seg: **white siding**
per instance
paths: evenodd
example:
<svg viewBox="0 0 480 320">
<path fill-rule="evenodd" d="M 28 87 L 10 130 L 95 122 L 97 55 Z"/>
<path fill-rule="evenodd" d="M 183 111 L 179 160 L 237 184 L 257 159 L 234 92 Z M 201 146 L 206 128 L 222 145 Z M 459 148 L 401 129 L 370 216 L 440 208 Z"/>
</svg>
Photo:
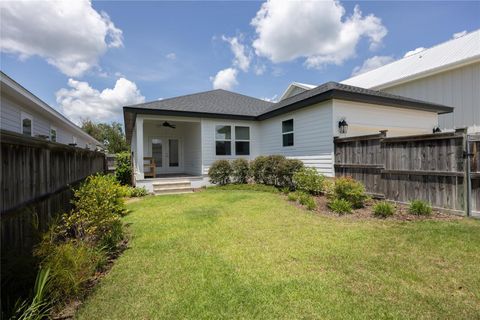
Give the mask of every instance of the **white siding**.
<svg viewBox="0 0 480 320">
<path fill-rule="evenodd" d="M 258 122 L 252 121 L 246 121 L 222 119 L 202 119 L 201 126 L 202 137 L 203 165 L 203 174 L 208 174 L 208 170 L 210 166 L 214 161 L 222 159 L 232 160 L 238 158 L 244 158 L 250 160 L 254 159 L 255 157 L 259 155 L 259 148 L 260 138 L 258 130 Z M 234 141 L 232 140 L 232 156 L 216 156 L 215 147 L 215 125 L 232 125 L 232 138 L 233 138 L 234 125 L 241 126 L 250 126 L 250 156 L 235 156 Z"/>
<path fill-rule="evenodd" d="M 261 155 L 271 155 L 276 154 L 298 159 L 303 161 L 306 166 L 314 167 L 320 172 L 329 176 L 333 176 L 333 151 L 332 118 L 332 103 L 329 101 L 272 118 L 260 122 L 261 150 Z M 282 121 L 294 118 L 294 146 L 282 147 Z"/>
<path fill-rule="evenodd" d="M 404 96 L 423 100 L 455 107 L 454 113 L 440 115 L 439 122 L 439 126 L 443 129 L 450 129 L 471 126 L 480 126 L 480 63 L 477 63 L 455 69 L 431 76 L 412 81 L 396 86 L 388 88 L 383 88 L 382 91 Z"/>
<path fill-rule="evenodd" d="M 47 115 L 39 108 L 33 108 L 32 106 L 19 102 L 13 97 L 3 94 L 2 93 L 0 101 L 0 128 L 6 130 L 18 133 L 21 133 L 21 113 L 25 112 L 33 117 L 33 132 L 32 136 L 36 137 L 40 135 L 50 136 L 50 130 L 51 126 L 55 127 L 57 131 L 57 143 L 68 144 L 73 143 L 73 136 L 77 137 L 77 147 L 85 148 L 88 142 L 94 149 L 96 142 L 92 139 L 88 140 L 72 129 L 63 122 L 49 115 Z"/>
<path fill-rule="evenodd" d="M 338 100 L 333 100 L 333 133 L 336 137 L 339 135 L 337 123 L 344 117 L 348 124 L 348 131 L 346 136 L 354 136 L 378 133 L 381 130 L 388 130 L 387 136 L 395 136 L 432 133 L 433 128 L 437 125 L 437 114 L 434 112 L 430 112 L 398 108 L 387 106 L 372 105 L 361 103 Z"/>
</svg>

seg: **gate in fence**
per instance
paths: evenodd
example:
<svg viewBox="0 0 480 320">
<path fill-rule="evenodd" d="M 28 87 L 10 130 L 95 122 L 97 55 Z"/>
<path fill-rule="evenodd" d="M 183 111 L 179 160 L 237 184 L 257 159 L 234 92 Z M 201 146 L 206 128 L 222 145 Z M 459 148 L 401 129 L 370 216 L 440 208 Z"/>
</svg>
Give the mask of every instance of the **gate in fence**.
<svg viewBox="0 0 480 320">
<path fill-rule="evenodd" d="M 382 131 L 378 134 L 334 139 L 335 151 L 335 176 L 350 176 L 364 183 L 368 192 L 377 197 L 400 202 L 406 202 L 416 199 L 421 199 L 429 202 L 435 207 L 451 213 L 472 215 L 480 217 L 480 135 L 468 135 L 465 128 L 454 132 L 386 138 L 386 131 Z"/>
</svg>

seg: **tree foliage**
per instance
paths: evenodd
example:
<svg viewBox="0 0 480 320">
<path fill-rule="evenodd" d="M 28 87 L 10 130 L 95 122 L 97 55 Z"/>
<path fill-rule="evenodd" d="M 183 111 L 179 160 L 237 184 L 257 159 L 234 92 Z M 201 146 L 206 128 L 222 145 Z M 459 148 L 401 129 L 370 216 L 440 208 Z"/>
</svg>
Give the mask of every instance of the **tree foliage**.
<svg viewBox="0 0 480 320">
<path fill-rule="evenodd" d="M 105 145 L 106 148 L 109 153 L 117 153 L 128 150 L 128 148 L 123 130 L 121 124 L 117 122 L 107 123 L 95 123 L 92 121 L 87 119 L 82 121 L 81 128 L 87 133 Z"/>
</svg>

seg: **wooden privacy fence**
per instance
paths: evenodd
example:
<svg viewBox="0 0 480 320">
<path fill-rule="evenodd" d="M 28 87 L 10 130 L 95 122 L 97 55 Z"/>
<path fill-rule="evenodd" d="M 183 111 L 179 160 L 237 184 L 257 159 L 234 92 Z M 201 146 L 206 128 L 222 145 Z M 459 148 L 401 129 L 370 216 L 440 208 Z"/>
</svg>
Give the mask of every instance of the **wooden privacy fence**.
<svg viewBox="0 0 480 320">
<path fill-rule="evenodd" d="M 71 194 L 70 187 L 92 174 L 105 171 L 105 155 L 102 153 L 51 142 L 1 130 L 1 156 L 2 170 L 0 179 L 1 193 L 0 207 L 2 252 L 6 249 L 30 249 L 33 241 L 34 233 L 32 224 L 38 225 L 40 229 L 45 229 L 52 217 L 70 207 Z"/>
<path fill-rule="evenodd" d="M 435 207 L 457 214 L 465 214 L 469 202 L 472 215 L 480 216 L 480 139 L 476 136 L 468 136 L 466 130 L 462 129 L 454 132 L 412 136 L 386 138 L 386 131 L 372 135 L 334 139 L 335 151 L 335 176 L 351 176 L 364 184 L 368 192 L 376 196 L 399 202 L 408 202 L 415 199 L 421 199 L 429 202 Z M 468 181 L 471 182 L 471 198 L 468 197 Z M 468 158 L 466 151 L 467 137 L 470 151 Z M 467 158 L 470 163 L 470 173 L 468 173 Z"/>
</svg>

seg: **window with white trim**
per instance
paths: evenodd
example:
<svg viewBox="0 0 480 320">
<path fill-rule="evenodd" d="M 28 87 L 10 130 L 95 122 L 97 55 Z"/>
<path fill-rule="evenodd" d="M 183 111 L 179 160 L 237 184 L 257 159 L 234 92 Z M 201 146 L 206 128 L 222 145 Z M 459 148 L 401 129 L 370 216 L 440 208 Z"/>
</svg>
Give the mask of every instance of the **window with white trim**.
<svg viewBox="0 0 480 320">
<path fill-rule="evenodd" d="M 282 121 L 282 139 L 283 147 L 292 146 L 294 145 L 294 122 L 293 118 L 288 120 Z"/>
<path fill-rule="evenodd" d="M 50 141 L 55 142 L 57 141 L 57 132 L 56 128 L 52 127 L 50 129 Z"/>
<path fill-rule="evenodd" d="M 250 155 L 250 127 L 244 126 L 235 126 L 235 154 L 238 155 Z"/>
<path fill-rule="evenodd" d="M 231 155 L 231 126 L 227 125 L 217 125 L 215 129 L 215 143 L 216 155 L 218 156 Z"/>
<path fill-rule="evenodd" d="M 21 115 L 21 126 L 22 134 L 29 136 L 33 136 L 33 117 L 30 115 L 26 113 L 22 112 Z"/>
</svg>

